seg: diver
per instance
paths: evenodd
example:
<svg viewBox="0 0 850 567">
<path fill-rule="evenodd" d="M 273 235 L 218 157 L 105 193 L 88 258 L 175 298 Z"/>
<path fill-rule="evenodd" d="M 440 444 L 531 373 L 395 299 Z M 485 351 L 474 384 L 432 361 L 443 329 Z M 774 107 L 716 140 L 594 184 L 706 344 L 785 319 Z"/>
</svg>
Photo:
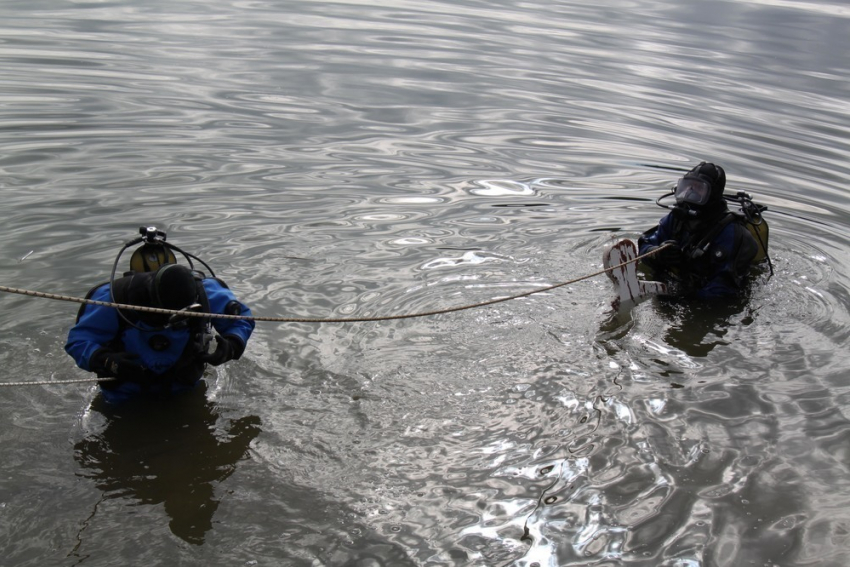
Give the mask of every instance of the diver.
<svg viewBox="0 0 850 567">
<path fill-rule="evenodd" d="M 84 304 L 79 310 L 75 324 L 69 333 L 65 349 L 82 369 L 113 380 L 99 381 L 100 388 L 107 401 L 118 401 L 140 393 L 165 394 L 191 390 L 198 384 L 208 364 L 217 366 L 242 356 L 255 325 L 251 319 L 230 319 L 155 313 L 96 305 Z M 223 281 L 217 278 L 205 262 L 165 241 L 165 233 L 153 227 L 141 227 L 141 237 L 125 244 L 115 261 L 109 282 L 99 284 L 88 292 L 87 299 L 127 305 L 192 312 L 250 316 L 251 310 L 239 301 Z M 142 241 L 142 246 L 135 251 L 130 262 L 131 271 L 116 279 L 115 274 L 121 256 L 127 248 Z M 173 251 L 181 252 L 188 261 L 189 267 L 177 264 Z M 211 273 L 210 277 L 195 269 L 192 259 L 199 261 Z"/>
<path fill-rule="evenodd" d="M 767 224 L 761 216 L 766 207 L 753 203 L 750 196 L 742 192 L 733 197 L 724 196 L 726 177 L 723 167 L 702 161 L 680 179 L 672 193 L 660 197 L 656 203 L 671 210 L 657 225 L 643 233 L 638 240 L 639 254 L 643 255 L 665 245 L 657 254 L 641 261 L 654 274 L 670 282 L 676 296 L 701 299 L 726 298 L 742 295 L 752 266 L 767 258 Z M 741 213 L 729 211 L 726 199 L 738 202 L 741 206 Z M 661 203 L 662 198 L 674 195 L 676 203 L 672 208 Z"/>
</svg>

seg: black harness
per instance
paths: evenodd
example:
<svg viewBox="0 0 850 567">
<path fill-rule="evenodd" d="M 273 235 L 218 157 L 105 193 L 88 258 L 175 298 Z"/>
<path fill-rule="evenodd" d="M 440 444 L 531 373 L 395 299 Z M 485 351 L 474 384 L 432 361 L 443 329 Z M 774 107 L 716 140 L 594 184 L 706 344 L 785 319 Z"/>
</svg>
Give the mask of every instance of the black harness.
<svg viewBox="0 0 850 567">
<path fill-rule="evenodd" d="M 700 239 L 695 243 L 692 241 L 696 240 L 699 234 L 692 234 L 687 243 L 682 247 L 687 257 L 694 260 L 701 258 L 708 250 L 713 242 L 725 229 L 728 225 L 737 220 L 735 214 L 731 212 L 726 212 L 721 219 L 714 224 L 708 231 L 704 233 Z M 736 248 L 739 246 L 741 235 L 736 233 Z"/>
</svg>

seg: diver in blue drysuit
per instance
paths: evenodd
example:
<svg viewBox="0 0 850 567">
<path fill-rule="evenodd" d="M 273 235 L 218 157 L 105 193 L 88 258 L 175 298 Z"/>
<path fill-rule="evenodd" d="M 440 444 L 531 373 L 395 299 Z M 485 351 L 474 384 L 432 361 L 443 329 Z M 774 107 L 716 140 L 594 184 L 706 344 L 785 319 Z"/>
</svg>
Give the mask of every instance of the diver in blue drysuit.
<svg viewBox="0 0 850 567">
<path fill-rule="evenodd" d="M 677 291 L 676 295 L 701 299 L 725 298 L 739 296 L 744 289 L 748 274 L 759 249 L 756 240 L 728 209 L 726 201 L 723 196 L 726 180 L 725 172 L 721 167 L 711 163 L 702 162 L 678 181 L 675 191 L 676 207 L 654 227 L 643 233 L 638 241 L 639 254 L 645 254 L 667 243 L 672 245 L 643 261 L 656 275 L 671 282 Z"/>
<path fill-rule="evenodd" d="M 98 377 L 118 379 L 98 383 L 108 401 L 115 401 L 140 393 L 170 393 L 192 389 L 199 383 L 207 363 L 216 366 L 241 357 L 255 326 L 253 320 L 188 317 L 176 320 L 168 315 L 153 314 L 125 309 L 119 314 L 115 308 L 95 305 L 82 305 L 64 348 L 81 369 L 96 373 Z M 113 303 L 123 304 L 178 310 L 191 310 L 218 314 L 251 315 L 250 309 L 238 301 L 230 289 L 219 279 L 206 277 L 181 265 L 168 263 L 153 272 L 132 272 L 112 283 L 101 284 L 92 289 L 87 298 Z"/>
</svg>

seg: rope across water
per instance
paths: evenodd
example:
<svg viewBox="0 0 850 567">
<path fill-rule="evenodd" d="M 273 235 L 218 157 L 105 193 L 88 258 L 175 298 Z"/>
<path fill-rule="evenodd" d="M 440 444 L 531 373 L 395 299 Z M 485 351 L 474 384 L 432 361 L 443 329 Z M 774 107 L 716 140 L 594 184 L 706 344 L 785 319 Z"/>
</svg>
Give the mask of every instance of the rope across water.
<svg viewBox="0 0 850 567">
<path fill-rule="evenodd" d="M 101 378 L 91 377 L 89 378 L 58 380 L 21 381 L 19 382 L 0 382 L 0 387 L 19 386 L 44 385 L 67 384 L 114 381 L 118 379 L 110 377 Z"/>
<path fill-rule="evenodd" d="M 391 315 L 366 317 L 330 318 L 270 317 L 201 313 L 193 311 L 174 310 L 115 303 L 16 288 L 0 285 L 0 292 L 89 305 L 95 305 L 151 313 L 206 318 L 250 320 L 268 322 L 311 323 L 317 324 L 328 323 L 376 322 L 432 316 L 457 312 L 496 304 L 526 297 L 560 288 L 610 272 L 652 256 L 671 245 L 667 244 L 658 247 L 644 254 L 622 263 L 566 281 L 518 294 L 465 305 L 409 314 Z M 87 378 L 84 379 L 36 381 L 0 383 L 0 387 L 7 386 L 60 384 L 78 383 L 111 380 L 107 378 Z"/>
<path fill-rule="evenodd" d="M 272 317 L 220 314 L 158 308 L 116 303 L 17 288 L 0 285 L 0 292 L 16 294 L 33 297 L 91 305 L 138 311 L 148 313 L 217 319 L 250 320 L 262 322 L 309 323 L 317 324 L 330 323 L 375 322 L 425 317 L 462 311 L 518 299 L 545 292 L 576 283 L 610 272 L 654 255 L 671 244 L 667 244 L 654 249 L 631 260 L 563 282 L 522 293 L 465 305 L 415 313 L 407 314 L 361 317 L 333 318 Z"/>
</svg>

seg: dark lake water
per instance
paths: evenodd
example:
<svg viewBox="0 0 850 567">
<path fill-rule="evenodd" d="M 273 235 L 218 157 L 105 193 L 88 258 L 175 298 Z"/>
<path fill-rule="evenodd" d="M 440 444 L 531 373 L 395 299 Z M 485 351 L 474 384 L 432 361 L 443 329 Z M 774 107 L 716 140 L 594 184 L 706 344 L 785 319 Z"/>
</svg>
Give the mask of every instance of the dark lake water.
<svg viewBox="0 0 850 567">
<path fill-rule="evenodd" d="M 206 390 L 187 398 L 110 409 L 91 383 L 0 387 L 0 563 L 12 566 L 76 565 L 439 566 L 847 566 L 850 562 L 850 385 L 848 362 L 850 258 L 850 5 L 842 1 L 479 1 L 97 0 L 4 0 L 0 5 L 0 285 L 78 296 L 107 277 L 119 248 L 147 223 L 167 230 L 169 241 L 205 259 L 257 315 L 319 317 L 386 315 L 440 309 L 522 292 L 597 271 L 603 247 L 618 238 L 635 238 L 665 213 L 653 201 L 700 160 L 723 165 L 730 190 L 748 191 L 768 207 L 774 277 L 757 276 L 746 304 L 701 306 L 645 302 L 621 317 L 611 313 L 612 288 L 604 277 L 495 306 L 428 318 L 372 323 L 322 324 L 260 323 L 242 360 L 209 372 Z M 85 379 L 62 348 L 77 305 L 2 293 L 0 319 L 0 380 L 8 382 Z"/>
</svg>

